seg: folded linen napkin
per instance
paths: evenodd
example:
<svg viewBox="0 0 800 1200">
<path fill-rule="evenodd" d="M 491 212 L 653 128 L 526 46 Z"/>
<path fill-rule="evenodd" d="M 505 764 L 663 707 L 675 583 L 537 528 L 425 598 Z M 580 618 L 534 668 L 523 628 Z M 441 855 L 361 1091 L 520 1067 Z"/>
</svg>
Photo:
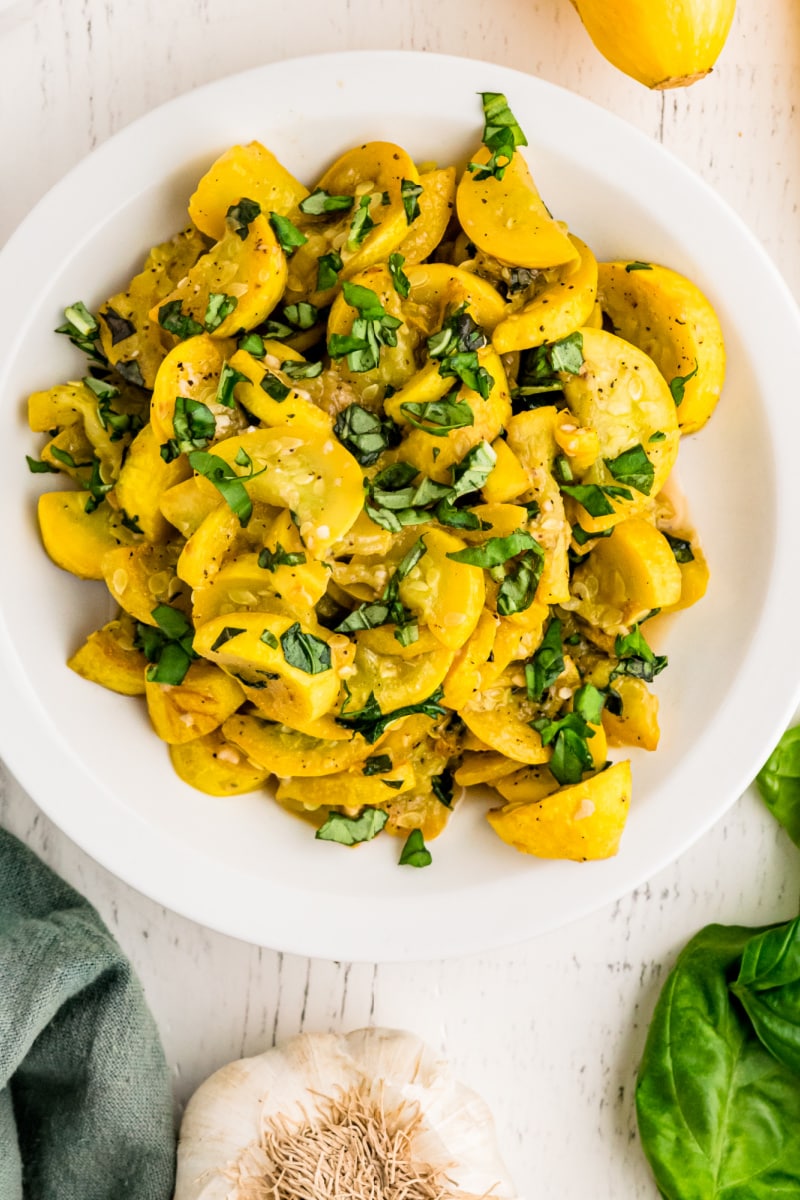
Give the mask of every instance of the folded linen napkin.
<svg viewBox="0 0 800 1200">
<path fill-rule="evenodd" d="M 168 1069 L 153 1020 L 131 966 L 91 905 L 47 868 L 13 836 L 0 829 L 0 1199 L 9 1200 L 168 1200 L 172 1193 L 175 1144 Z"/>
</svg>

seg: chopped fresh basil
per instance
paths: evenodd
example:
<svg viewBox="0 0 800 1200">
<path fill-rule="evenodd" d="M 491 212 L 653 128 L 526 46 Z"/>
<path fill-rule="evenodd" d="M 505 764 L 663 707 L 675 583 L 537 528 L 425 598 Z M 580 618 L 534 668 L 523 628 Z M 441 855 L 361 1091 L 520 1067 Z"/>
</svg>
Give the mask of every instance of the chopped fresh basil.
<svg viewBox="0 0 800 1200">
<path fill-rule="evenodd" d="M 226 220 L 237 235 L 244 241 L 248 237 L 250 224 L 261 214 L 261 207 L 259 203 L 250 199 L 243 197 L 238 203 L 229 207 L 226 214 Z"/>
<path fill-rule="evenodd" d="M 183 613 L 169 605 L 161 603 L 155 607 L 151 614 L 156 622 L 157 628 L 141 622 L 136 623 L 135 646 L 142 650 L 150 665 L 147 670 L 147 679 L 151 682 L 176 686 L 182 683 L 192 663 L 197 657 L 192 645 L 194 631 L 190 621 Z"/>
<path fill-rule="evenodd" d="M 594 764 L 587 738 L 594 737 L 594 732 L 583 717 L 574 711 L 559 719 L 553 720 L 542 718 L 532 722 L 532 727 L 540 733 L 543 745 L 553 744 L 553 754 L 547 766 L 561 786 L 579 783 L 585 771 L 591 770 Z"/>
<path fill-rule="evenodd" d="M 403 786 L 403 779 L 399 780 L 381 780 L 380 782 L 385 786 L 393 790 L 400 790 Z"/>
<path fill-rule="evenodd" d="M 377 294 L 364 286 L 345 281 L 342 288 L 345 301 L 360 314 L 353 322 L 351 333 L 347 335 L 332 334 L 328 341 L 328 352 L 332 358 L 346 357 L 349 370 L 360 373 L 374 369 L 379 365 L 381 346 L 393 347 L 397 345 L 397 330 L 403 322 L 386 312 Z"/>
<path fill-rule="evenodd" d="M 648 439 L 648 443 L 654 443 L 661 442 L 666 440 L 666 432 L 659 430 L 650 435 Z"/>
<path fill-rule="evenodd" d="M 300 624 L 296 622 L 281 635 L 280 642 L 287 664 L 305 673 L 314 675 L 322 673 L 330 669 L 332 663 L 330 647 L 326 642 L 309 633 L 302 631 Z"/>
<path fill-rule="evenodd" d="M 483 441 L 472 448 L 459 463 L 452 468 L 453 482 L 453 491 L 456 497 L 459 497 L 482 488 L 496 464 L 497 456 L 489 442 Z"/>
<path fill-rule="evenodd" d="M 343 260 L 338 252 L 334 251 L 318 257 L 317 280 L 317 288 L 321 293 L 337 286 L 338 280 L 338 273 L 343 269 Z"/>
<path fill-rule="evenodd" d="M 600 532 L 586 532 L 578 523 L 572 527 L 572 537 L 579 546 L 584 546 L 589 542 L 599 538 L 609 537 L 613 532 L 613 527 Z"/>
<path fill-rule="evenodd" d="M 354 197 L 346 195 L 333 195 L 318 187 L 304 199 L 298 206 L 300 211 L 306 215 L 318 216 L 347 211 L 353 207 Z"/>
<path fill-rule="evenodd" d="M 131 516 L 123 509 L 121 510 L 121 524 L 135 534 L 144 534 L 139 522 L 138 514 Z"/>
<path fill-rule="evenodd" d="M 307 560 L 304 552 L 286 552 L 279 542 L 274 551 L 266 547 L 261 550 L 258 557 L 258 567 L 273 572 L 280 566 L 294 566 L 305 564 Z"/>
<path fill-rule="evenodd" d="M 424 476 L 417 484 L 418 470 L 409 463 L 398 462 L 378 473 L 368 485 L 368 497 L 364 507 L 368 515 L 376 523 L 393 532 L 398 532 L 407 525 L 418 524 L 430 519 L 429 509 L 444 501 L 449 511 L 456 499 L 482 487 L 496 463 L 496 454 L 489 443 L 481 442 L 470 450 L 452 470 L 452 485 L 441 484 Z"/>
<path fill-rule="evenodd" d="M 215 486 L 231 509 L 238 518 L 241 526 L 246 527 L 252 514 L 252 504 L 244 484 L 248 480 L 264 472 L 266 467 L 257 472 L 251 470 L 247 476 L 239 476 L 225 460 L 203 450 L 196 450 L 188 454 L 189 462 L 193 470 L 206 478 Z M 240 461 L 238 453 L 236 461 L 241 465 L 247 465 Z"/>
<path fill-rule="evenodd" d="M 95 318 L 80 300 L 64 309 L 65 322 L 54 331 L 67 336 L 72 343 L 92 360 L 107 367 L 108 361 L 98 344 L 99 332 L 99 326 Z"/>
<path fill-rule="evenodd" d="M 576 690 L 573 697 L 573 710 L 589 724 L 596 725 L 600 723 L 604 706 L 606 702 L 606 695 L 592 684 L 586 683 Z"/>
<path fill-rule="evenodd" d="M 686 383 L 697 375 L 699 367 L 697 362 L 695 362 L 694 370 L 683 376 L 676 376 L 669 382 L 669 386 L 672 397 L 676 407 L 680 406 L 684 398 Z"/>
<path fill-rule="evenodd" d="M 407 224 L 410 224 L 420 216 L 419 196 L 423 193 L 423 185 L 409 180 L 403 179 L 401 185 L 401 196 L 406 216 Z"/>
<path fill-rule="evenodd" d="M 385 450 L 399 443 L 401 435 L 399 428 L 390 420 L 368 410 L 356 403 L 352 403 L 337 415 L 333 428 L 337 438 L 362 466 L 369 466 L 374 464 Z"/>
<path fill-rule="evenodd" d="M 399 584 L 413 569 L 426 552 L 426 548 L 423 538 L 418 539 L 399 563 L 378 601 L 364 603 L 346 617 L 336 628 L 336 632 L 350 633 L 362 629 L 374 628 L 390 622 L 396 624 L 395 637 L 404 646 L 418 640 L 418 627 L 412 615 L 399 601 Z"/>
<path fill-rule="evenodd" d="M 451 399 L 447 396 L 442 399 L 424 402 L 405 402 L 400 405 L 401 410 L 411 425 L 433 436 L 445 437 L 451 430 L 474 425 L 474 412 L 466 400 Z"/>
<path fill-rule="evenodd" d="M 484 113 L 483 143 L 491 152 L 488 162 L 483 164 L 472 162 L 468 163 L 467 169 L 474 173 L 476 181 L 482 181 L 492 177 L 502 181 L 506 168 L 510 163 L 517 146 L 528 144 L 525 135 L 509 108 L 505 95 L 500 93 L 486 92 L 481 94 Z"/>
<path fill-rule="evenodd" d="M 285 340 L 293 336 L 297 331 L 288 323 L 278 320 L 271 316 L 262 327 L 264 337 L 275 340 Z"/>
<path fill-rule="evenodd" d="M 656 655 L 646 640 L 638 625 L 634 625 L 629 634 L 616 636 L 614 652 L 619 661 L 610 676 L 609 682 L 622 675 L 629 675 L 649 682 L 668 665 L 667 656 Z"/>
<path fill-rule="evenodd" d="M 562 485 L 561 491 L 575 500 L 593 517 L 597 517 L 614 514 L 615 510 L 608 497 L 615 496 L 629 500 L 633 498 L 629 489 L 621 487 L 606 486 L 591 484 L 578 484 L 574 485 Z"/>
<path fill-rule="evenodd" d="M 539 546 L 535 538 L 528 531 L 521 530 L 504 537 L 489 538 L 484 544 L 449 553 L 445 557 L 454 561 L 488 569 L 499 566 L 523 552 Z"/>
<path fill-rule="evenodd" d="M 377 628 L 389 622 L 390 618 L 390 610 L 389 605 L 381 601 L 363 602 L 335 627 L 335 633 L 351 633 L 363 630 Z"/>
<path fill-rule="evenodd" d="M 404 256 L 397 252 L 395 252 L 389 255 L 388 266 L 395 289 L 400 297 L 404 299 L 409 297 L 410 289 L 410 282 L 403 270 Z"/>
<path fill-rule="evenodd" d="M 264 374 L 260 382 L 260 386 L 265 393 L 278 402 L 284 401 L 290 394 L 291 388 L 284 383 L 276 374 L 269 370 L 265 370 Z"/>
<path fill-rule="evenodd" d="M 99 400 L 104 401 L 110 401 L 120 396 L 119 388 L 109 383 L 108 381 L 99 379 L 92 376 L 85 376 L 82 381 L 84 385 L 90 389 Z"/>
<path fill-rule="evenodd" d="M 693 561 L 695 557 L 689 540 L 679 538 L 662 530 L 663 535 L 669 543 L 676 561 L 680 564 L 684 564 Z"/>
<path fill-rule="evenodd" d="M 296 304 L 285 306 L 282 313 L 290 324 L 302 330 L 308 330 L 316 323 L 319 317 L 319 311 L 317 307 L 309 302 L 303 301 Z"/>
<path fill-rule="evenodd" d="M 625 271 L 628 273 L 641 270 L 652 270 L 653 268 L 651 264 L 640 261 L 633 261 L 626 264 Z"/>
<path fill-rule="evenodd" d="M 447 808 L 452 808 L 454 792 L 454 782 L 452 772 L 447 768 L 440 774 L 432 776 L 431 781 L 431 787 L 434 794 L 439 801 Z"/>
<path fill-rule="evenodd" d="M 637 443 L 613 459 L 605 458 L 604 461 L 613 478 L 620 483 L 636 490 L 645 495 L 649 495 L 653 485 L 655 474 L 654 468 L 641 443 Z"/>
<path fill-rule="evenodd" d="M 467 303 L 464 302 L 445 320 L 441 328 L 427 338 L 428 353 L 431 359 L 443 359 L 454 353 L 465 353 L 478 350 L 488 345 L 488 338 L 484 331 L 474 320 L 467 310 Z"/>
<path fill-rule="evenodd" d="M 563 389 L 558 373 L 579 374 L 583 364 L 583 335 L 577 331 L 564 338 L 524 352 L 521 358 L 517 384 L 512 393 L 513 399 L 523 401 L 517 408 L 536 407 L 536 401 L 527 404 L 527 398 L 542 396 L 544 403 L 552 403 L 547 397 L 553 392 L 559 392 Z"/>
<path fill-rule="evenodd" d="M 281 363 L 280 368 L 287 377 L 294 381 L 315 378 L 319 376 L 323 370 L 323 366 L 322 362 L 312 362 L 292 360 L 286 360 Z"/>
<path fill-rule="evenodd" d="M 544 551 L 536 541 L 534 548 L 529 550 L 519 559 L 511 572 L 505 576 L 498 591 L 496 603 L 498 613 L 503 616 L 526 610 L 533 602 L 544 565 Z"/>
<path fill-rule="evenodd" d="M 26 462 L 31 473 L 59 473 L 59 468 L 48 462 L 41 460 L 37 460 L 26 454 Z"/>
<path fill-rule="evenodd" d="M 363 709 L 347 714 L 346 709 L 350 699 L 349 690 L 345 682 L 347 697 L 340 714 L 335 719 L 337 723 L 362 735 L 368 743 L 374 744 L 389 725 L 405 716 L 420 714 L 434 718 L 446 715 L 446 710 L 439 702 L 444 694 L 441 686 L 424 701 L 418 704 L 405 706 L 387 713 L 383 713 L 372 691 Z"/>
<path fill-rule="evenodd" d="M 249 382 L 248 376 L 233 368 L 226 360 L 223 364 L 215 396 L 215 403 L 231 408 L 235 407 L 234 388 L 238 382 Z"/>
<path fill-rule="evenodd" d="M 71 454 L 55 446 L 51 446 L 50 451 L 51 455 L 60 463 L 68 468 L 75 470 L 91 466 L 91 462 L 77 463 Z"/>
<path fill-rule="evenodd" d="M 160 326 L 182 340 L 204 333 L 204 327 L 192 317 L 182 312 L 181 300 L 176 299 L 161 306 L 158 310 L 158 322 Z"/>
<path fill-rule="evenodd" d="M 570 483 L 574 480 L 574 474 L 568 459 L 565 455 L 558 455 L 554 461 L 554 474 L 559 484 Z"/>
<path fill-rule="evenodd" d="M 227 317 L 236 309 L 238 302 L 237 297 L 221 293 L 210 293 L 204 319 L 205 327 L 208 332 L 212 332 L 218 329 Z"/>
<path fill-rule="evenodd" d="M 166 462 L 172 462 L 182 453 L 189 453 L 194 450 L 200 450 L 206 447 L 215 434 L 216 424 L 214 416 L 210 409 L 203 403 L 182 395 L 176 397 L 173 418 L 174 436 L 160 447 L 161 458 Z"/>
<path fill-rule="evenodd" d="M 398 860 L 399 865 L 408 865 L 418 868 L 426 867 L 432 863 L 432 855 L 425 845 L 421 829 L 414 829 L 409 833 Z"/>
<path fill-rule="evenodd" d="M 325 840 L 349 846 L 371 840 L 381 832 L 388 820 L 388 814 L 383 810 L 368 806 L 364 808 L 358 817 L 349 817 L 334 811 L 317 831 L 315 837 L 319 840 Z"/>
<path fill-rule="evenodd" d="M 280 247 L 288 257 L 292 255 L 296 249 L 306 243 L 308 239 L 293 223 L 290 219 L 272 211 L 269 217 L 269 221 Z"/>
<path fill-rule="evenodd" d="M 376 226 L 370 214 L 371 195 L 363 195 L 361 199 L 350 226 L 347 242 L 347 248 L 352 251 L 358 249 L 369 234 Z"/>
<path fill-rule="evenodd" d="M 440 362 L 439 372 L 442 377 L 457 377 L 467 386 L 478 393 L 484 400 L 488 399 L 490 393 L 494 385 L 494 379 L 485 368 L 479 362 L 477 352 L 472 351 L 449 355 Z"/>
<path fill-rule="evenodd" d="M 362 769 L 362 775 L 369 776 L 390 772 L 393 768 L 392 758 L 387 754 L 369 756 L 365 761 L 364 767 Z"/>
<path fill-rule="evenodd" d="M 139 362 L 134 360 L 116 362 L 113 369 L 127 382 L 144 389 L 145 383 Z"/>
<path fill-rule="evenodd" d="M 113 346 L 135 334 L 136 328 L 133 322 L 121 315 L 108 304 L 104 309 L 100 310 L 99 316 L 106 325 L 111 336 L 111 342 Z"/>
<path fill-rule="evenodd" d="M 445 499 L 437 504 L 434 511 L 436 519 L 440 524 L 450 527 L 468 530 L 477 530 L 487 525 L 476 514 L 467 508 L 456 508 Z"/>
<path fill-rule="evenodd" d="M 277 650 L 279 645 L 278 639 L 269 629 L 265 628 L 261 634 L 259 640 L 273 650 Z"/>
<path fill-rule="evenodd" d="M 229 641 L 245 632 L 245 629 L 241 627 L 233 627 L 225 626 L 215 640 L 211 647 L 211 652 L 215 652 Z"/>
<path fill-rule="evenodd" d="M 528 698 L 539 703 L 547 689 L 551 687 L 562 673 L 565 666 L 563 654 L 561 621 L 554 617 L 550 622 L 538 649 L 525 665 L 525 676 Z"/>
<path fill-rule="evenodd" d="M 248 333 L 238 340 L 238 348 L 247 352 L 252 356 L 257 358 L 261 358 L 265 356 L 266 352 L 262 336 L 256 333 Z"/>
<path fill-rule="evenodd" d="M 507 289 L 509 295 L 513 295 L 525 290 L 535 282 L 539 272 L 534 269 L 518 267 L 509 269 L 508 274 Z"/>
</svg>

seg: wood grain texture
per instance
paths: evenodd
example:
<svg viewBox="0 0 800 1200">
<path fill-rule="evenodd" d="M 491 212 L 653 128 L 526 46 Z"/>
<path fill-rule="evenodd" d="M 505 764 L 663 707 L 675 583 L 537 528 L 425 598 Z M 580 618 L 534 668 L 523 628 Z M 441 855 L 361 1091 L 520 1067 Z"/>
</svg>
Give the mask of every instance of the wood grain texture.
<svg viewBox="0 0 800 1200">
<path fill-rule="evenodd" d="M 550 1200 L 650 1200 L 657 1195 L 636 1139 L 632 1100 L 635 1071 L 657 991 L 678 950 L 695 930 L 711 920 L 760 923 L 796 914 L 800 876 L 797 853 L 750 793 L 692 849 L 638 891 L 582 922 L 514 949 L 443 963 L 378 967 L 300 959 L 245 945 L 177 917 L 115 880 L 57 831 L 6 773 L 0 773 L 0 820 L 94 902 L 136 965 L 159 1024 L 175 1078 L 176 1099 L 181 1104 L 205 1075 L 232 1057 L 256 1052 L 301 1030 L 346 1030 L 374 1022 L 413 1029 L 449 1058 L 460 1076 L 484 1094 L 496 1116 L 501 1144 L 523 1192 Z M 98 143 L 153 106 L 196 85 L 266 61 L 344 48 L 410 48 L 488 59 L 539 74 L 627 118 L 666 146 L 722 193 L 762 241 L 793 290 L 800 296 L 800 114 L 800 10 L 793 0 L 741 0 L 729 43 L 711 77 L 688 91 L 652 95 L 614 70 L 595 52 L 567 0 L 305 0 L 303 6 L 260 0 L 15 0 L 0 7 L 0 144 L 6 165 L 0 208 L 0 243 L 48 187 Z"/>
</svg>

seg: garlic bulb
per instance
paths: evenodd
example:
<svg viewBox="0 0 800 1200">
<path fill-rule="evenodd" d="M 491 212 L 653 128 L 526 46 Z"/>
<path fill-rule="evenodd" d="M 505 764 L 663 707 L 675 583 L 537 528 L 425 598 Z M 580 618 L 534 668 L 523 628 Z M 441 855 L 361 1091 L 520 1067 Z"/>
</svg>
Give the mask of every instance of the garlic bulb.
<svg viewBox="0 0 800 1200">
<path fill-rule="evenodd" d="M 517 1194 L 500 1159 L 495 1141 L 492 1116 L 482 1099 L 451 1078 L 445 1066 L 421 1040 L 406 1032 L 372 1028 L 341 1036 L 329 1034 L 302 1034 L 283 1046 L 224 1066 L 202 1085 L 189 1102 L 181 1125 L 175 1200 L 445 1200 L 517 1200 Z"/>
</svg>

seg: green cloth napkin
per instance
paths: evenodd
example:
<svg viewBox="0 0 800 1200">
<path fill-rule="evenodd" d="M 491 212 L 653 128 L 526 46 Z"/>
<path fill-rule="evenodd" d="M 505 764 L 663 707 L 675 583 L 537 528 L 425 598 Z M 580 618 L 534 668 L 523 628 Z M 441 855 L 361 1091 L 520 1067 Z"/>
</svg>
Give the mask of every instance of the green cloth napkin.
<svg viewBox="0 0 800 1200">
<path fill-rule="evenodd" d="M 130 965 L 90 904 L 49 870 L 13 836 L 0 829 L 0 1199 L 9 1200 L 166 1200 L 172 1195 L 175 1146 L 169 1075 L 157 1031 Z"/>
</svg>

